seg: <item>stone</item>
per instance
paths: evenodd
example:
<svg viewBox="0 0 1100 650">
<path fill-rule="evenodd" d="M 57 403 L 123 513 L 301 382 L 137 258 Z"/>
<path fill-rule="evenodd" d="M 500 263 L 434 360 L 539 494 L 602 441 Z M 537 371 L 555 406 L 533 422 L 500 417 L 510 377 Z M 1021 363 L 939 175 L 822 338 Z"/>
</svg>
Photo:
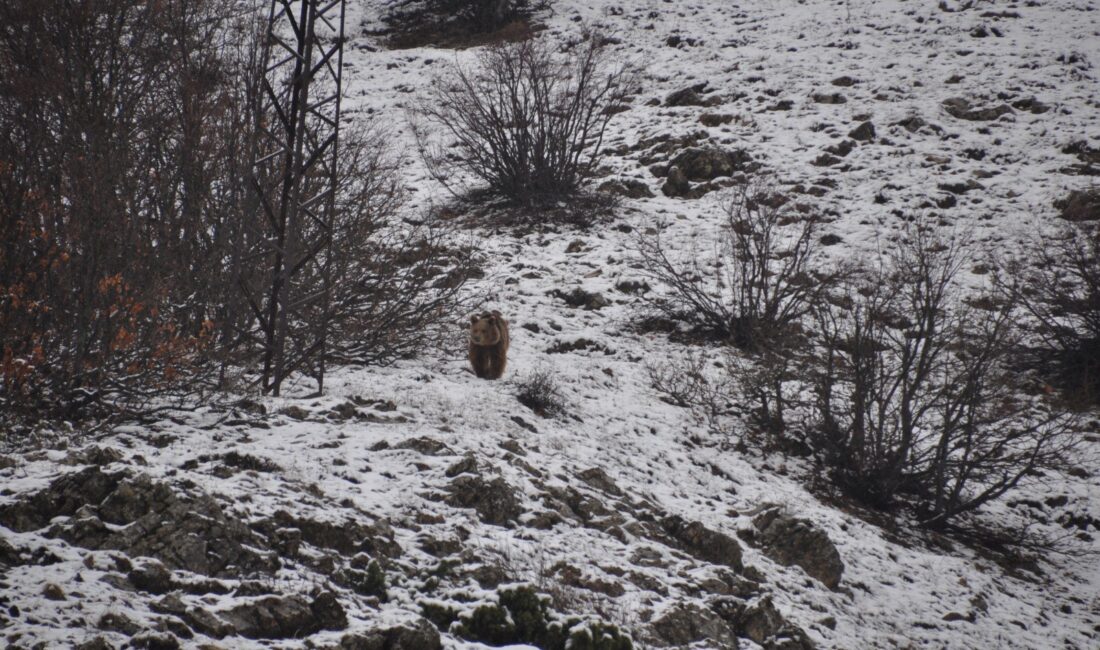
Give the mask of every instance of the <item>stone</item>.
<svg viewBox="0 0 1100 650">
<path fill-rule="evenodd" d="M 102 636 L 97 636 L 90 639 L 75 646 L 75 650 L 114 650 L 114 646 Z"/>
<path fill-rule="evenodd" d="M 43 587 L 42 594 L 46 599 L 56 601 L 62 601 L 66 599 L 64 591 L 60 586 L 54 583 L 48 583 Z"/>
<path fill-rule="evenodd" d="M 212 576 L 234 577 L 243 572 L 274 572 L 280 565 L 274 553 L 264 553 L 265 542 L 244 523 L 226 513 L 216 501 L 206 494 L 177 493 L 170 484 L 153 481 L 145 475 L 132 476 L 127 472 L 105 473 L 97 465 L 57 478 L 46 488 L 19 502 L 0 508 L 0 523 L 18 531 L 39 530 L 57 518 L 44 534 L 49 537 L 59 538 L 79 547 L 97 550 L 120 550 L 131 556 L 147 556 L 159 560 L 169 567 Z"/>
<path fill-rule="evenodd" d="M 145 632 L 134 637 L 131 641 L 131 647 L 146 650 L 178 650 L 181 646 L 178 640 L 172 635 L 163 633 Z"/>
<path fill-rule="evenodd" d="M 154 560 L 149 560 L 140 564 L 129 572 L 127 579 L 138 589 L 153 594 L 165 594 L 173 588 L 173 583 L 171 573 L 161 562 Z"/>
<path fill-rule="evenodd" d="M 678 516 L 670 516 L 659 522 L 664 532 L 679 542 L 683 549 L 696 558 L 709 562 L 730 567 L 737 571 L 742 569 L 742 552 L 739 543 L 732 537 L 710 529 L 698 521 L 689 522 Z"/>
<path fill-rule="evenodd" d="M 658 647 L 680 647 L 699 642 L 706 642 L 706 647 L 716 650 L 737 650 L 739 646 L 735 630 L 721 617 L 714 612 L 692 603 L 674 605 L 648 626 L 652 644 Z"/>
<path fill-rule="evenodd" d="M 679 168 L 687 180 L 694 181 L 707 181 L 720 177 L 729 176 L 736 172 L 753 171 L 758 167 L 746 151 L 738 149 L 729 150 L 716 147 L 690 147 L 677 154 L 670 162 L 670 168 L 668 177 L 671 181 L 673 168 Z"/>
<path fill-rule="evenodd" d="M 1100 190 L 1074 190 L 1065 198 L 1055 202 L 1054 206 L 1061 211 L 1060 217 L 1071 222 L 1096 221 L 1100 220 Z"/>
<path fill-rule="evenodd" d="M 611 180 L 607 181 L 598 186 L 598 191 L 633 199 L 646 198 L 651 198 L 655 195 L 650 188 L 645 182 L 634 179 L 624 178 L 625 179 Z"/>
<path fill-rule="evenodd" d="M 677 198 L 686 196 L 691 189 L 691 185 L 683 171 L 678 167 L 671 167 L 668 172 L 666 181 L 661 189 L 662 193 L 669 197 Z"/>
<path fill-rule="evenodd" d="M 782 512 L 778 506 L 764 510 L 753 518 L 753 524 L 758 533 L 752 537 L 752 543 L 760 548 L 767 557 L 785 566 L 795 565 L 801 567 L 807 574 L 823 583 L 827 588 L 834 589 L 839 585 L 844 569 L 844 565 L 835 546 L 825 533 L 808 520 L 793 517 Z"/>
<path fill-rule="evenodd" d="M 311 603 L 303 596 L 295 594 L 286 596 L 266 596 L 234 607 L 222 613 L 220 617 L 240 635 L 252 639 L 274 639 L 297 638 L 315 633 L 323 629 L 339 630 L 347 626 L 347 619 L 343 609 L 333 597 L 322 594 Z"/>
<path fill-rule="evenodd" d="M 814 102 L 822 104 L 844 104 L 848 102 L 842 93 L 816 93 L 811 96 Z"/>
<path fill-rule="evenodd" d="M 848 137 L 854 140 L 862 142 L 869 142 L 873 141 L 876 135 L 875 128 L 872 122 L 868 121 L 865 121 L 849 132 Z"/>
<path fill-rule="evenodd" d="M 942 105 L 947 113 L 956 118 L 971 121 L 993 121 L 1004 115 L 1015 113 L 1014 109 L 1006 104 L 980 109 L 973 108 L 968 100 L 961 98 L 950 98 L 943 101 Z"/>
<path fill-rule="evenodd" d="M 515 493 L 515 489 L 502 479 L 498 477 L 488 481 L 480 476 L 465 474 L 456 477 L 448 487 L 449 495 L 445 501 L 450 505 L 456 507 L 473 508 L 484 523 L 509 527 L 524 512 Z"/>
<path fill-rule="evenodd" d="M 437 628 L 424 618 L 419 618 L 390 628 L 372 630 L 361 633 L 348 634 L 340 639 L 339 650 L 441 650 L 442 642 Z"/>
</svg>

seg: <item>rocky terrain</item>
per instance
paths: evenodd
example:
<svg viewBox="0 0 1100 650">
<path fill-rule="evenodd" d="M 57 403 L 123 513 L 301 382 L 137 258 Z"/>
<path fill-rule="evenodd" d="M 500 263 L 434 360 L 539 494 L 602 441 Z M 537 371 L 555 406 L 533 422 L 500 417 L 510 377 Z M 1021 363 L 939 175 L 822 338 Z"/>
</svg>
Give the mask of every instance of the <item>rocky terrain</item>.
<svg viewBox="0 0 1100 650">
<path fill-rule="evenodd" d="M 834 259 L 859 258 L 887 247 L 905 222 L 918 216 L 972 241 L 971 282 L 981 283 L 983 254 L 1021 255 L 1063 218 L 1100 219 L 1086 192 L 1100 173 L 1100 6 L 1085 0 L 1006 2 L 827 1 L 736 3 L 719 0 L 621 2 L 558 0 L 535 16 L 542 38 L 568 40 L 584 26 L 599 28 L 621 58 L 642 67 L 639 91 L 611 123 L 606 161 L 593 185 L 622 197 L 606 220 L 591 228 L 471 229 L 482 242 L 487 275 L 475 289 L 512 322 L 509 372 L 497 383 L 475 379 L 461 354 L 427 356 L 384 368 L 335 368 L 321 398 L 304 378 L 279 398 L 233 395 L 92 438 L 54 429 L 46 449 L 11 449 L 0 455 L 0 644 L 13 648 L 325 648 L 391 650 L 502 647 L 611 650 L 626 648 L 1092 648 L 1100 644 L 1100 469 L 1096 431 L 1078 464 L 1066 475 L 1037 477 L 981 513 L 987 520 L 1063 539 L 1065 551 L 1017 562 L 846 503 L 819 480 L 811 461 L 740 445 L 743 431 L 714 432 L 690 411 L 659 399 L 646 366 L 682 354 L 686 347 L 638 326 L 648 285 L 636 262 L 637 233 L 660 227 L 667 244 L 682 252 L 703 251 L 717 223 L 721 190 L 740 174 L 775 171 L 786 195 L 829 218 L 822 243 Z M 445 65 L 470 62 L 476 49 L 383 48 L 384 2 L 349 1 L 349 119 L 382 120 L 409 154 L 410 215 L 447 200 L 416 158 L 402 111 Z M 562 412 L 544 418 L 517 401 L 518 384 L 541 369 L 560 384 Z M 468 316 L 455 314 L 456 333 Z"/>
</svg>

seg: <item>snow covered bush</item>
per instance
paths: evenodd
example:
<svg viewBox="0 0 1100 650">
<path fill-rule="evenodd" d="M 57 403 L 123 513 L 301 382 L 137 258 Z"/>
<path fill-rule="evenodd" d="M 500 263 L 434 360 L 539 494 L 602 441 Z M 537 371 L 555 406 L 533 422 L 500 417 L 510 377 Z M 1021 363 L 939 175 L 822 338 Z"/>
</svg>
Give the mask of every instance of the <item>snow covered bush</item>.
<svg viewBox="0 0 1100 650">
<path fill-rule="evenodd" d="M 811 382 L 816 400 L 811 421 L 817 445 L 840 487 L 874 506 L 889 507 L 904 499 L 912 503 L 922 524 L 941 529 L 1002 495 L 1037 473 L 1060 466 L 1077 444 L 1073 417 L 1057 410 L 1046 397 L 1024 394 L 1012 363 L 1019 346 L 1019 305 L 1013 300 L 966 300 L 957 278 L 964 261 L 962 242 L 944 241 L 918 227 L 907 232 L 882 264 L 820 304 L 817 314 L 819 339 L 804 374 Z"/>
<path fill-rule="evenodd" d="M 415 109 L 415 126 L 425 159 L 436 178 L 454 188 L 460 184 L 454 179 L 471 176 L 481 182 L 490 193 L 521 205 L 560 200 L 579 193 L 582 182 L 599 163 L 605 130 L 615 107 L 621 104 L 628 90 L 629 73 L 625 67 L 614 63 L 599 34 L 589 33 L 565 52 L 557 52 L 548 38 L 490 45 L 479 57 L 473 70 L 456 65 L 431 85 Z"/>
</svg>

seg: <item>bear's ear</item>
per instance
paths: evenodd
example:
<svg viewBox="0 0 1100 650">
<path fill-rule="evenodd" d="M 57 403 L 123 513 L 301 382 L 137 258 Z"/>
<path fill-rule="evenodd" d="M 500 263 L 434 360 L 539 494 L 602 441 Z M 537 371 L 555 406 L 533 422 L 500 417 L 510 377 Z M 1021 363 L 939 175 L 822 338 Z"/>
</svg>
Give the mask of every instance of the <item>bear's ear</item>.
<svg viewBox="0 0 1100 650">
<path fill-rule="evenodd" d="M 492 316 L 499 319 L 503 317 L 500 311 L 496 310 L 492 310 L 491 313 Z"/>
<path fill-rule="evenodd" d="M 471 324 L 473 324 L 477 323 L 479 319 L 479 315 L 472 315 L 470 319 Z"/>
</svg>

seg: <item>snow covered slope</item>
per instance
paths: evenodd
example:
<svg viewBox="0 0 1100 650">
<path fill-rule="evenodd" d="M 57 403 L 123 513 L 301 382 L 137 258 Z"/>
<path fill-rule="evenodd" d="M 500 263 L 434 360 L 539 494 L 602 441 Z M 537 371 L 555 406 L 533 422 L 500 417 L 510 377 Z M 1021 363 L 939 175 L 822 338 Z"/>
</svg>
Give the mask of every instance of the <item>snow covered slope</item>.
<svg viewBox="0 0 1100 650">
<path fill-rule="evenodd" d="M 118 452 L 50 451 L 0 457 L 0 628 L 0 642 L 12 647 L 65 647 L 100 636 L 114 647 L 157 628 L 189 647 L 323 647 L 414 621 L 432 604 L 473 610 L 504 584 L 525 581 L 554 596 L 554 609 L 593 616 L 631 632 L 638 646 L 752 647 L 764 637 L 713 615 L 717 602 L 735 602 L 759 614 L 768 604 L 821 648 L 1093 648 L 1100 645 L 1100 567 L 1094 558 L 1053 555 L 1013 572 L 961 545 L 874 523 L 875 516 L 826 503 L 808 489 L 813 470 L 805 461 L 733 449 L 737 439 L 714 436 L 686 410 L 667 404 L 650 388 L 645 365 L 682 352 L 663 335 L 637 333 L 638 299 L 615 287 L 640 277 L 631 262 L 635 233 L 663 222 L 668 241 L 684 246 L 716 226 L 718 192 L 694 200 L 664 196 L 638 142 L 668 136 L 742 149 L 829 215 L 830 255 L 842 260 L 883 249 L 908 215 L 923 214 L 974 240 L 975 253 L 1021 251 L 1022 242 L 1056 225 L 1055 199 L 1089 184 L 1068 144 L 1100 145 L 1100 5 L 1092 1 L 988 2 L 725 0 L 647 1 L 557 0 L 544 16 L 543 38 L 565 39 L 590 26 L 613 38 L 615 51 L 644 68 L 640 94 L 611 123 L 609 176 L 649 184 L 655 198 L 625 199 L 614 224 L 585 231 L 485 232 L 488 303 L 510 317 L 513 341 L 508 374 L 499 382 L 478 381 L 458 358 L 408 360 L 388 369 L 337 368 L 323 398 L 297 397 L 313 390 L 306 380 L 280 399 L 255 399 L 229 409 L 207 407 L 144 426 L 130 426 L 97 444 Z M 474 50 L 381 50 L 367 32 L 379 28 L 384 2 L 350 2 L 350 116 L 380 118 L 410 153 L 407 176 L 415 211 L 446 198 L 416 160 L 402 110 L 445 64 L 472 58 Z M 1092 455 L 1073 476 L 1045 476 L 989 510 L 989 517 L 1014 519 L 1021 508 L 1035 511 L 1046 534 L 1079 533 L 1077 548 L 1100 552 L 1100 467 Z M 136 521 L 155 529 L 172 498 L 149 504 L 126 493 L 139 475 L 179 493 L 186 512 L 202 512 L 203 525 L 180 515 L 173 522 L 184 530 L 211 532 L 237 554 L 215 567 L 177 554 L 177 539 L 144 550 L 174 571 L 151 589 L 122 532 Z M 835 590 L 739 540 L 768 503 L 811 523 L 834 543 L 845 569 Z M 248 608 L 272 594 L 307 594 L 309 612 L 326 611 L 321 594 L 334 592 L 348 621 L 302 639 L 293 632 L 265 640 L 219 635 L 218 619 L 263 618 Z M 567 414 L 541 419 L 516 401 L 515 383 L 541 367 L 560 378 Z M 121 506 L 90 508 L 57 480 L 87 465 L 102 468 L 76 484 L 89 495 L 97 484 Z M 668 94 L 704 82 L 711 106 L 664 106 Z M 605 297 L 599 309 L 571 308 L 553 292 L 576 289 Z M 386 598 L 359 583 L 373 559 L 386 575 Z M 865 121 L 874 124 L 874 139 L 837 149 Z M 955 115 L 1004 105 L 994 120 L 963 119 Z M 485 647 L 444 633 L 444 648 Z M 428 632 L 407 644 L 345 647 L 431 647 Z M 726 125 L 704 126 L 702 114 L 730 115 Z"/>
</svg>

